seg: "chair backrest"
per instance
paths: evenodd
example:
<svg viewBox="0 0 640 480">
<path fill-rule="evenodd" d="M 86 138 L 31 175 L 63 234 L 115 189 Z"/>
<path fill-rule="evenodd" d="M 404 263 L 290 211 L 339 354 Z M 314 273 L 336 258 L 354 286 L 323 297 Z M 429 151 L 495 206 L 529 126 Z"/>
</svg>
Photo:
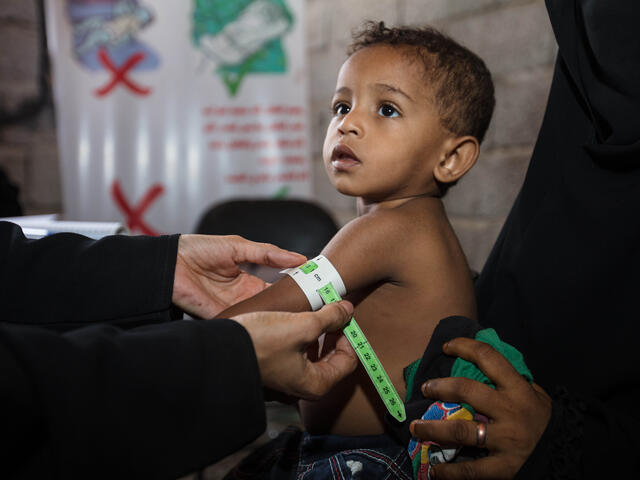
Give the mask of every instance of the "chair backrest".
<svg viewBox="0 0 640 480">
<path fill-rule="evenodd" d="M 201 218 L 196 227 L 196 233 L 223 235 L 236 234 L 253 241 L 271 243 L 288 250 L 299 252 L 310 258 L 317 255 L 338 230 L 336 223 L 324 209 L 317 204 L 302 200 L 284 200 L 260 199 L 258 200 L 233 200 L 220 203 L 210 208 Z"/>
</svg>

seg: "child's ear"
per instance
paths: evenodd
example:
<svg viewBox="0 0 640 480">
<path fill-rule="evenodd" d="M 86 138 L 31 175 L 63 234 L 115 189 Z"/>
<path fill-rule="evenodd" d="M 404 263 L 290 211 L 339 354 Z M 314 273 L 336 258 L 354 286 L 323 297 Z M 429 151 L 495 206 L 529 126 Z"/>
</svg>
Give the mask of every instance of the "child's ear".
<svg viewBox="0 0 640 480">
<path fill-rule="evenodd" d="M 434 171 L 434 175 L 437 180 L 442 183 L 452 183 L 459 179 L 473 167 L 479 155 L 479 144 L 476 138 L 472 136 L 464 136 L 450 139 L 447 143 L 443 157 L 436 166 Z"/>
</svg>

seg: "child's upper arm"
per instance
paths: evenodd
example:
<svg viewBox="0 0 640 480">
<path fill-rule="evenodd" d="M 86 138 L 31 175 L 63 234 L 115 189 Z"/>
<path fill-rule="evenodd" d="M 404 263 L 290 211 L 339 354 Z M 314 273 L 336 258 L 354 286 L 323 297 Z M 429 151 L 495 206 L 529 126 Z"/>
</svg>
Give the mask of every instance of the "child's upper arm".
<svg viewBox="0 0 640 480">
<path fill-rule="evenodd" d="M 349 293 L 393 277 L 395 265 L 404 234 L 400 218 L 392 212 L 384 211 L 371 213 L 355 219 L 341 229 L 323 249 L 322 254 L 329 259 L 340 275 Z M 238 314 L 254 311 L 301 311 L 310 310 L 310 306 L 303 292 L 287 274 L 262 292 L 223 311 L 218 316 L 227 318 Z"/>
<path fill-rule="evenodd" d="M 380 281 L 392 279 L 399 263 L 399 256 L 403 247 L 402 242 L 406 237 L 406 233 L 403 218 L 393 210 L 370 213 L 354 220 L 341 229 L 327 245 L 322 252 L 331 262 L 339 273 L 346 287 L 347 292 L 353 292 L 374 284 Z"/>
</svg>

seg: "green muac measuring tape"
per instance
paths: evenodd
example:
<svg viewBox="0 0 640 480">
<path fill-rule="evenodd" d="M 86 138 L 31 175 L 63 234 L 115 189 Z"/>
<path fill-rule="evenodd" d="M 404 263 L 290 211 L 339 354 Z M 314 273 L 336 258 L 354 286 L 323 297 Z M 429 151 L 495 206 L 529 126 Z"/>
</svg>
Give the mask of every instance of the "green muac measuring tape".
<svg viewBox="0 0 640 480">
<path fill-rule="evenodd" d="M 406 414 L 404 405 L 383 366 L 353 316 L 345 327 L 343 331 L 353 348 L 389 412 L 397 421 L 402 422 L 406 420 Z M 328 304 L 340 301 L 341 297 L 338 290 L 347 291 L 338 273 L 325 256 L 321 255 L 299 267 L 285 270 L 296 282 L 304 292 L 311 305 L 313 310 L 317 310 L 323 303 Z M 337 282 L 337 289 L 333 284 Z"/>
<path fill-rule="evenodd" d="M 398 421 L 402 422 L 406 420 L 406 414 L 404 405 L 383 366 L 354 318 L 352 317 L 349 322 L 344 328 L 343 331 L 356 353 L 384 403 L 389 413 Z M 341 300 L 341 298 L 331 283 L 330 283 L 318 290 L 318 292 L 326 304 L 333 303 Z"/>
</svg>

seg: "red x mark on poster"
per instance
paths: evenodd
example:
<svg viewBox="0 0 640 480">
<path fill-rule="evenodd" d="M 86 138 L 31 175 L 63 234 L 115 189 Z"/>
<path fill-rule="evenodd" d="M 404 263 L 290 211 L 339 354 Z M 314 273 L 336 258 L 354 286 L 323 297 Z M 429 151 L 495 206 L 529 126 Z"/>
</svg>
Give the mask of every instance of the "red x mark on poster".
<svg viewBox="0 0 640 480">
<path fill-rule="evenodd" d="M 146 235 L 157 236 L 159 233 L 146 224 L 142 217 L 143 213 L 147 210 L 156 198 L 163 193 L 164 187 L 160 184 L 153 185 L 144 195 L 136 207 L 130 205 L 121 188 L 117 179 L 112 184 L 111 192 L 115 202 L 118 207 L 126 217 L 126 222 L 129 229 L 133 232 L 137 230 Z"/>
<path fill-rule="evenodd" d="M 110 58 L 106 49 L 102 48 L 98 52 L 98 58 L 104 67 L 113 74 L 111 80 L 105 85 L 95 91 L 96 96 L 104 96 L 114 89 L 117 84 L 122 83 L 134 93 L 138 95 L 146 95 L 151 92 L 151 88 L 147 87 L 142 87 L 136 84 L 127 77 L 127 73 L 146 57 L 144 52 L 139 52 L 132 55 L 125 61 L 121 67 L 117 67 Z"/>
</svg>

